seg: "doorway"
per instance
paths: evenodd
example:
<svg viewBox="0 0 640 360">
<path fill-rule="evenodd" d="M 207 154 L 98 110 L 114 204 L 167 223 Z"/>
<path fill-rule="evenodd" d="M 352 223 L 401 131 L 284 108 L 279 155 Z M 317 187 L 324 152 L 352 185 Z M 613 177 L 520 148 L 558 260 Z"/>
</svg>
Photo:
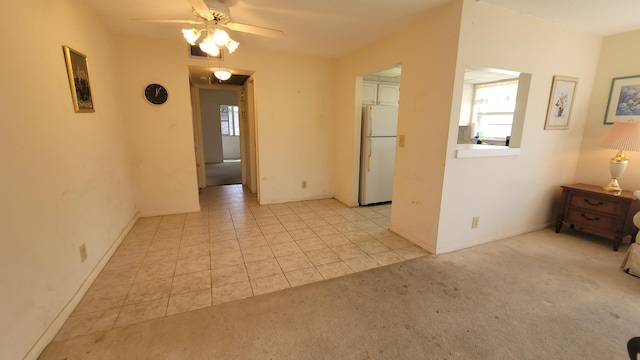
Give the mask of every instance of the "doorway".
<svg viewBox="0 0 640 360">
<path fill-rule="evenodd" d="M 397 132 L 399 102 L 400 98 L 400 88 L 401 66 L 396 66 L 385 70 L 362 76 L 361 101 L 362 106 L 361 119 L 360 159 L 358 203 L 362 206 L 385 203 L 390 203 L 392 199 L 396 148 L 398 143 L 396 138 Z"/>
<path fill-rule="evenodd" d="M 206 186 L 232 185 L 242 183 L 240 147 L 240 117 L 239 96 L 237 90 L 207 89 L 201 88 L 199 91 L 204 159 L 206 182 Z"/>
<path fill-rule="evenodd" d="M 198 187 L 202 189 L 208 186 L 213 186 L 233 184 L 242 184 L 248 187 L 251 193 L 256 193 L 255 181 L 257 161 L 254 144 L 257 140 L 254 133 L 255 125 L 255 115 L 252 109 L 253 103 L 248 100 L 253 98 L 253 88 L 246 85 L 254 82 L 251 80 L 241 85 L 206 85 L 192 84 L 192 97 L 195 153 Z"/>
</svg>

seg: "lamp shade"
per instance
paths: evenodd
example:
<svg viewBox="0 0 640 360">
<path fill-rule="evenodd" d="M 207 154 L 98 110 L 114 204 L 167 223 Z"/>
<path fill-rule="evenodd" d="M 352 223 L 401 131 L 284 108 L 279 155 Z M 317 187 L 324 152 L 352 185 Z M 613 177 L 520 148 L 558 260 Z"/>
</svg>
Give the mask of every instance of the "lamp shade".
<svg viewBox="0 0 640 360">
<path fill-rule="evenodd" d="M 606 131 L 601 139 L 600 146 L 615 150 L 625 151 L 640 152 L 640 123 L 632 121 L 626 122 L 616 122 Z"/>
</svg>

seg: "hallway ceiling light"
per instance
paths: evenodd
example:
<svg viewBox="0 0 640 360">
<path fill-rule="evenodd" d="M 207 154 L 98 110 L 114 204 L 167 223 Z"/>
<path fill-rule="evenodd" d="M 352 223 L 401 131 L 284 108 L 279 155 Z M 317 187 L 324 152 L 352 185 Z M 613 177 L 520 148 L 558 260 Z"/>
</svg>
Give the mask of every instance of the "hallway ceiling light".
<svg viewBox="0 0 640 360">
<path fill-rule="evenodd" d="M 229 71 L 225 70 L 217 70 L 214 72 L 214 76 L 221 81 L 223 81 L 228 80 L 231 76 L 232 75 Z"/>
</svg>

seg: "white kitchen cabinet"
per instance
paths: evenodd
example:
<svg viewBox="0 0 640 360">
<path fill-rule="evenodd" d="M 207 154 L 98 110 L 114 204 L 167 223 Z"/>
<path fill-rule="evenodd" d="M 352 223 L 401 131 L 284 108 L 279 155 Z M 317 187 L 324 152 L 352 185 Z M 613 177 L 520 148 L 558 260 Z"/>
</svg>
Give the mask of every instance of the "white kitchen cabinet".
<svg viewBox="0 0 640 360">
<path fill-rule="evenodd" d="M 367 105 L 377 105 L 378 88 L 378 84 L 374 82 L 363 81 L 362 86 L 362 104 Z"/>
<path fill-rule="evenodd" d="M 385 83 L 379 83 L 378 88 L 377 97 L 378 105 L 399 105 L 400 88 L 399 84 Z"/>
<path fill-rule="evenodd" d="M 366 81 L 363 81 L 362 86 L 362 105 L 398 105 L 399 101 L 400 88 L 399 84 L 389 83 L 382 83 Z"/>
</svg>

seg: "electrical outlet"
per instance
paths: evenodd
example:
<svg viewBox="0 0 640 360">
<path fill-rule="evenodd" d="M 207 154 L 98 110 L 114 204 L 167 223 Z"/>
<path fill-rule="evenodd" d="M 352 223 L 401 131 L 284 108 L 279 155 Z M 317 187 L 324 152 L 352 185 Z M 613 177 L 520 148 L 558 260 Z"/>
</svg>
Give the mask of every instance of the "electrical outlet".
<svg viewBox="0 0 640 360">
<path fill-rule="evenodd" d="M 84 243 L 79 247 L 81 262 L 84 262 L 87 258 L 87 251 L 85 243 Z"/>
<path fill-rule="evenodd" d="M 307 182 L 306 180 L 302 180 L 301 185 L 302 189 L 307 189 Z"/>
<path fill-rule="evenodd" d="M 473 216 L 472 223 L 471 227 L 473 228 L 477 228 L 479 224 L 479 216 L 475 216 L 474 218 Z"/>
</svg>

